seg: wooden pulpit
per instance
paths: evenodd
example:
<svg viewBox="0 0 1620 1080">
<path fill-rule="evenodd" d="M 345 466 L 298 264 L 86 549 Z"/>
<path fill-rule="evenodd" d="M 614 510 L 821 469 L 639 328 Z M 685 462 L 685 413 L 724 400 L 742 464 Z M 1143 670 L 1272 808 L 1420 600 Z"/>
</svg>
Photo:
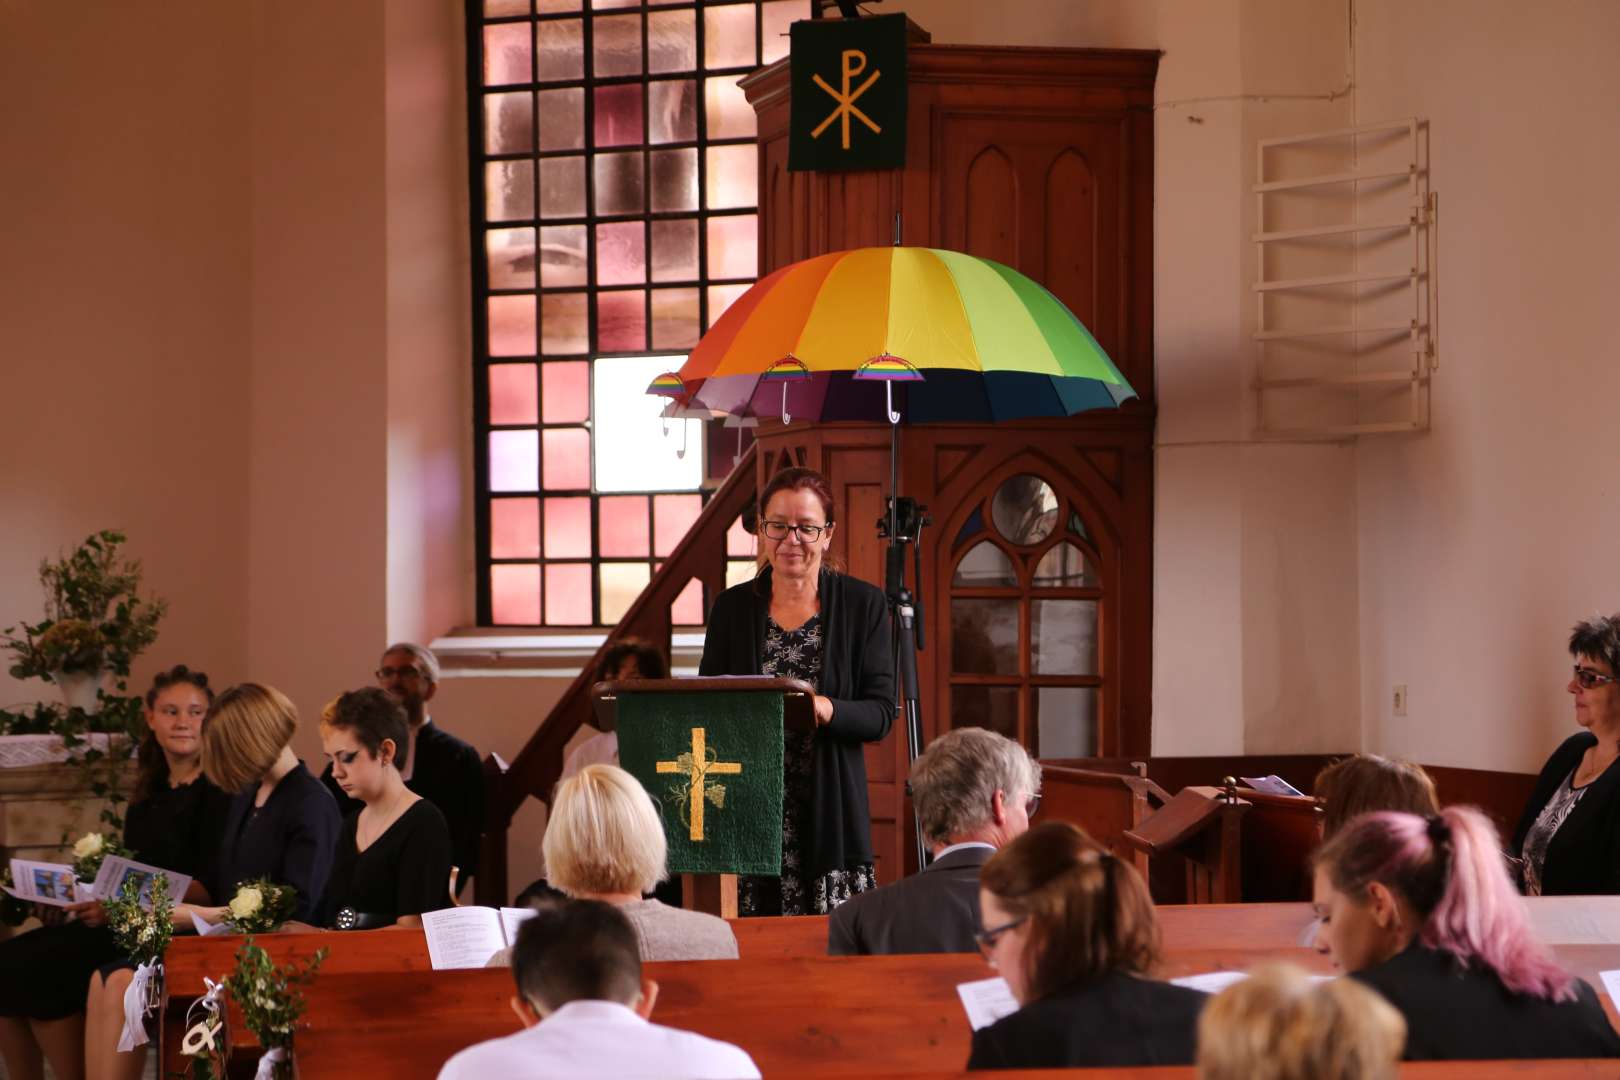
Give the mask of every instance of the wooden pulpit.
<svg viewBox="0 0 1620 1080">
<path fill-rule="evenodd" d="M 803 680 L 728 676 L 598 683 L 591 689 L 592 705 L 599 728 L 620 733 L 619 763 L 642 782 L 660 810 L 669 844 L 669 871 L 681 874 L 683 907 L 729 918 L 737 917 L 737 873 L 771 872 L 758 858 L 766 853 L 779 873 L 782 819 L 782 736 L 789 731 L 814 731 L 814 688 Z M 765 786 L 773 795 L 761 797 L 757 769 L 772 769 L 776 775 Z M 620 708 L 634 700 L 634 724 L 620 725 Z"/>
<path fill-rule="evenodd" d="M 1241 820 L 1251 803 L 1237 797 L 1232 786 L 1221 788 L 1194 786 L 1183 789 L 1138 826 L 1122 834 L 1127 842 L 1150 857 L 1174 855 L 1186 861 L 1187 903 L 1236 903 L 1242 901 L 1241 872 Z"/>
</svg>

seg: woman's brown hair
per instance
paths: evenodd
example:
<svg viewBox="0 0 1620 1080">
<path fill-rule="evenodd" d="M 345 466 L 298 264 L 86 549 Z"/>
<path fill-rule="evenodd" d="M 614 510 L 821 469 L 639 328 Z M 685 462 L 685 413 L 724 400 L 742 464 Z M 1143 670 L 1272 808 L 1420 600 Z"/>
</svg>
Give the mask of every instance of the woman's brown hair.
<svg viewBox="0 0 1620 1080">
<path fill-rule="evenodd" d="M 1096 843 L 1080 827 L 1062 821 L 1038 824 L 999 850 L 981 869 L 980 884 L 1014 918 L 1027 919 L 1027 939 L 1023 957 L 1025 981 L 1031 1001 L 1043 998 L 1075 983 L 1090 981 L 1115 972 L 1146 975 L 1158 961 L 1161 936 L 1147 888 L 1136 871 Z"/>
<path fill-rule="evenodd" d="M 203 727 L 202 766 L 205 776 L 222 790 L 234 793 L 262 779 L 291 740 L 297 728 L 297 709 L 289 699 L 274 688 L 254 683 L 245 683 L 226 689 L 213 703 Z"/>
<path fill-rule="evenodd" d="M 132 803 L 143 802 L 169 781 L 167 759 L 149 726 L 138 748 L 137 760 L 138 772 Z M 203 693 L 210 704 L 215 699 L 206 674 L 181 664 L 157 674 L 144 698 L 148 714 L 154 709 L 158 698 L 165 690 L 177 685 L 189 685 Z"/>
<path fill-rule="evenodd" d="M 1355 755 L 1329 764 L 1317 774 L 1312 789 L 1322 812 L 1323 840 L 1330 839 L 1351 819 L 1363 813 L 1378 811 L 1395 811 L 1411 813 L 1427 818 L 1439 812 L 1436 788 L 1433 780 L 1421 766 L 1402 760 L 1373 755 Z"/>
</svg>

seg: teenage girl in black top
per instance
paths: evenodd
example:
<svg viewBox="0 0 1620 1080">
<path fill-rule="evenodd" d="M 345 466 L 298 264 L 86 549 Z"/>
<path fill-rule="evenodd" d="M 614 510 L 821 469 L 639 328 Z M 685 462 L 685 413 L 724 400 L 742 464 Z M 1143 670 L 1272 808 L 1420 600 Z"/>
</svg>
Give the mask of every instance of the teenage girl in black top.
<svg viewBox="0 0 1620 1080">
<path fill-rule="evenodd" d="M 39 908 L 48 925 L 0 943 L 0 1040 L 9 1076 L 23 1080 L 41 1077 L 44 1058 L 58 1077 L 84 1075 L 86 1035 L 95 1032 L 95 1020 L 86 1031 L 86 989 L 101 968 L 121 960 L 99 900 L 59 909 Z M 206 675 L 180 665 L 158 675 L 146 696 L 147 734 L 140 745 L 138 784 L 126 816 L 124 842 L 136 860 L 193 877 L 186 899 L 205 903 L 210 897 L 200 878 L 217 844 L 226 796 L 200 774 L 201 733 L 212 696 Z"/>
</svg>

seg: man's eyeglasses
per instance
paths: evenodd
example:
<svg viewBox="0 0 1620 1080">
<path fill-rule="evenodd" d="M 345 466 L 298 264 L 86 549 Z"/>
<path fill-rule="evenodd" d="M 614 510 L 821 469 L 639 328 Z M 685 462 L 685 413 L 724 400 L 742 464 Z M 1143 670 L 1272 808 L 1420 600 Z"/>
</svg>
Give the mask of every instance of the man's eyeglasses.
<svg viewBox="0 0 1620 1080">
<path fill-rule="evenodd" d="M 1039 808 L 1041 801 L 1041 797 L 1038 793 L 1029 797 L 1025 805 L 1026 817 L 1032 819 L 1036 814 Z"/>
<path fill-rule="evenodd" d="M 981 951 L 986 954 L 992 951 L 998 938 L 1003 934 L 1021 925 L 1027 921 L 1028 916 L 1024 916 L 993 928 L 982 929 L 975 932 L 974 937 Z"/>
<path fill-rule="evenodd" d="M 381 683 L 397 678 L 403 680 L 420 680 L 422 676 L 419 670 L 414 667 L 405 667 L 397 668 L 385 666 L 376 670 L 374 674 Z"/>
<path fill-rule="evenodd" d="M 1583 689 L 1592 689 L 1600 685 L 1618 682 L 1620 678 L 1605 675 L 1590 668 L 1575 665 L 1573 668 L 1574 678 L 1578 685 Z"/>
<path fill-rule="evenodd" d="M 818 540 L 823 532 L 830 528 L 830 525 L 793 524 L 777 521 L 763 521 L 761 527 L 764 535 L 775 542 L 786 539 L 790 533 L 796 533 L 801 542 L 812 543 Z"/>
</svg>

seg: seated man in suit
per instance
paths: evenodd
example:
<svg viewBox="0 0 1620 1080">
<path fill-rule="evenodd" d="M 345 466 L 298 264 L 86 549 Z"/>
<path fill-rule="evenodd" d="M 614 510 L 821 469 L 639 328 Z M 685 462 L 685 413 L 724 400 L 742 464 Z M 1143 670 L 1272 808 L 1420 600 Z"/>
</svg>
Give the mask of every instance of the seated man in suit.
<svg viewBox="0 0 1620 1080">
<path fill-rule="evenodd" d="M 432 803 L 443 814 L 450 831 L 452 864 L 460 869 L 458 892 L 472 877 L 477 864 L 484 813 L 484 790 L 481 758 L 475 748 L 436 725 L 426 709 L 436 691 L 440 673 L 438 659 L 429 649 L 412 643 L 399 643 L 388 646 L 375 673 L 379 686 L 401 703 L 406 710 L 410 743 L 402 776 L 408 789 Z M 336 799 L 344 817 L 358 810 L 362 804 L 347 797 L 333 779 L 330 764 L 321 778 Z"/>
<path fill-rule="evenodd" d="M 440 1071 L 439 1080 L 568 1076 L 621 1077 L 759 1078 L 760 1072 L 747 1053 L 733 1045 L 649 1022 L 658 984 L 643 978 L 637 936 L 628 919 L 616 908 L 600 901 L 574 900 L 545 907 L 521 925 L 511 954 L 517 992 L 510 1004 L 525 1028 L 516 1034 L 480 1043 L 455 1054 Z"/>
<path fill-rule="evenodd" d="M 976 951 L 975 933 L 979 927 L 979 869 L 998 848 L 1027 830 L 1039 801 L 1040 767 L 1018 743 L 980 727 L 954 729 L 933 742 L 913 765 L 909 782 L 920 827 L 934 856 L 925 870 L 882 888 L 856 896 L 833 910 L 829 920 L 829 953 L 834 955 L 964 952 Z"/>
</svg>

